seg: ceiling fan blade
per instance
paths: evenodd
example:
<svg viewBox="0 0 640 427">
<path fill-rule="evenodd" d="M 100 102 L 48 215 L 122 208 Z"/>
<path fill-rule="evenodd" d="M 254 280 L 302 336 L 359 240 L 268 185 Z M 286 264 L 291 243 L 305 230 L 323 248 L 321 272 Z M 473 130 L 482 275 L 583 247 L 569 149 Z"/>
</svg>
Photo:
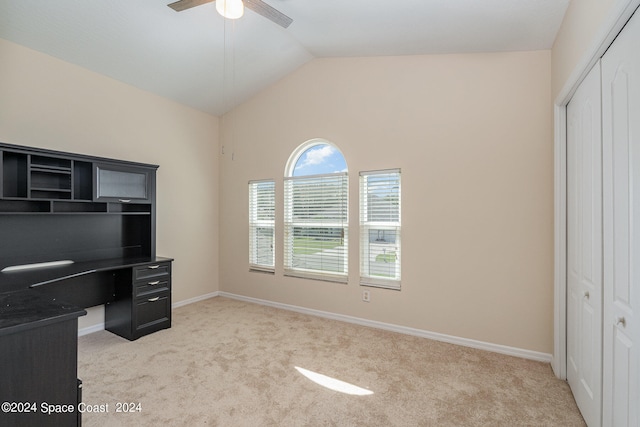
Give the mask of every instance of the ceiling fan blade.
<svg viewBox="0 0 640 427">
<path fill-rule="evenodd" d="M 214 1 L 215 0 L 180 0 L 175 2 L 167 5 L 175 11 L 178 12 L 191 8 Z"/>
<path fill-rule="evenodd" d="M 245 6 L 250 9 L 286 29 L 293 21 L 291 18 L 285 15 L 263 1 L 261 0 L 242 0 Z M 215 1 L 216 0 L 179 0 L 167 5 L 175 11 L 178 12 Z"/>
<path fill-rule="evenodd" d="M 261 0 L 243 0 L 244 5 L 248 8 L 279 25 L 284 28 L 288 28 L 288 27 L 293 21 L 291 18 L 285 15 Z"/>
</svg>

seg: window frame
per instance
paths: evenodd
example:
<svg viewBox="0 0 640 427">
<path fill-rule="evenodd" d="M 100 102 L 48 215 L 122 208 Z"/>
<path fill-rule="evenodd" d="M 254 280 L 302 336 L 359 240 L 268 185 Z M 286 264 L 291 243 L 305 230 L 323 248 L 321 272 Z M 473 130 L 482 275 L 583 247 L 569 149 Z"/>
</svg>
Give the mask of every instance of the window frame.
<svg viewBox="0 0 640 427">
<path fill-rule="evenodd" d="M 360 172 L 359 176 L 360 228 L 360 286 L 378 287 L 396 290 L 401 290 L 401 232 L 402 228 L 401 221 L 402 213 L 401 202 L 402 198 L 401 179 L 401 168 L 367 171 Z M 388 181 L 397 181 L 397 212 L 386 212 L 391 218 L 384 220 L 372 220 L 369 216 L 371 212 L 369 204 L 371 190 L 368 177 L 384 175 L 396 176 Z M 372 247 L 370 237 L 373 230 L 394 232 L 395 241 L 389 247 L 393 247 L 396 258 L 394 265 L 394 274 L 392 278 L 386 278 L 381 274 L 372 274 L 371 267 Z M 373 212 L 379 216 L 385 215 L 385 211 Z M 393 190 L 381 189 L 387 194 L 392 194 Z M 386 253 L 383 247 L 382 256 Z M 392 220 L 397 216 L 397 221 Z"/>
<path fill-rule="evenodd" d="M 270 273 L 275 273 L 275 255 L 276 251 L 275 230 L 275 180 L 271 179 L 263 180 L 252 180 L 248 182 L 249 196 L 249 207 L 248 211 L 249 217 L 249 270 Z M 261 253 L 260 245 L 256 244 L 257 234 L 257 229 L 271 229 L 270 243 L 270 264 L 258 262 L 268 254 Z M 267 204 L 266 209 L 271 212 L 265 216 L 260 214 L 260 207 L 261 201 Z M 261 192 L 259 187 L 269 184 L 270 189 Z"/>
<path fill-rule="evenodd" d="M 348 283 L 349 227 L 349 187 L 347 171 L 324 174 L 317 174 L 294 176 L 295 168 L 302 155 L 314 146 L 329 145 L 339 152 L 346 164 L 346 160 L 340 149 L 330 142 L 322 139 L 313 139 L 302 144 L 294 150 L 290 157 L 285 171 L 284 184 L 284 276 L 312 279 L 342 283 Z M 295 254 L 296 249 L 305 249 L 296 246 L 295 238 L 300 236 L 301 229 L 311 235 L 322 244 L 322 229 L 331 230 L 326 234 L 329 235 L 337 229 L 341 229 L 341 240 L 339 252 L 333 253 L 314 261 L 322 265 L 327 265 L 327 269 L 317 268 L 306 268 L 294 265 L 303 257 Z M 309 186 L 308 196 L 314 205 L 314 209 L 320 210 L 325 209 L 329 214 L 327 218 L 307 216 L 306 221 L 300 213 L 308 205 L 301 205 L 299 195 L 294 193 L 297 184 L 302 188 Z M 341 186 L 340 194 L 332 194 L 331 185 Z M 323 196 L 323 185 L 327 186 L 328 195 Z M 332 205 L 318 206 L 322 201 Z M 335 239 L 335 235 L 328 238 L 329 243 Z M 339 267 L 339 271 L 332 270 Z"/>
</svg>

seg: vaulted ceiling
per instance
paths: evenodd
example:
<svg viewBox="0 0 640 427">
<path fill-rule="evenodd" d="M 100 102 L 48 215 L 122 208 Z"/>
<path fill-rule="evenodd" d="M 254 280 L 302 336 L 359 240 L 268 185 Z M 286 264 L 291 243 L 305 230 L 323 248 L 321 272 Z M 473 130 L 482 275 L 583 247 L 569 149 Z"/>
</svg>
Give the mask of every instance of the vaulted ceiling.
<svg viewBox="0 0 640 427">
<path fill-rule="evenodd" d="M 214 2 L 177 12 L 166 6 L 174 0 L 0 0 L 0 37 L 145 90 L 212 114 L 221 115 L 313 58 L 541 50 L 550 49 L 570 0 L 263 0 L 294 20 L 286 29 L 247 9 L 244 16 L 237 20 L 226 20 L 216 12 Z"/>
</svg>

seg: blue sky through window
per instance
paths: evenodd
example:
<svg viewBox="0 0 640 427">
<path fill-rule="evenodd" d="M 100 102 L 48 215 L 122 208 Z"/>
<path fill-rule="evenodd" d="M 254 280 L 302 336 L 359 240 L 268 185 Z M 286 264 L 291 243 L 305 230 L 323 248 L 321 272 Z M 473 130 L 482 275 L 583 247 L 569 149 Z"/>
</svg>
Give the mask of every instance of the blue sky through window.
<svg viewBox="0 0 640 427">
<path fill-rule="evenodd" d="M 329 144 L 319 144 L 311 147 L 304 151 L 297 161 L 293 172 L 293 176 L 303 176 L 343 172 L 347 171 L 346 161 L 338 149 Z"/>
</svg>

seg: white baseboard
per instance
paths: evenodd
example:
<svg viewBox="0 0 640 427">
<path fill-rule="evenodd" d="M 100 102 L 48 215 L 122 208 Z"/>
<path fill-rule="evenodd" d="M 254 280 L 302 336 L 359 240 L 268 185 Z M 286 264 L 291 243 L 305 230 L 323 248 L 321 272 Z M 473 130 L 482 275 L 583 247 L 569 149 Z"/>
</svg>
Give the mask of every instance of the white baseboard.
<svg viewBox="0 0 640 427">
<path fill-rule="evenodd" d="M 172 309 L 173 309 L 197 302 L 218 296 L 219 292 L 218 291 L 206 294 L 196 297 L 185 300 L 175 303 L 172 304 Z"/>
<path fill-rule="evenodd" d="M 344 315 L 312 309 L 286 304 L 239 295 L 221 291 L 217 293 L 219 296 L 301 313 L 355 324 L 425 338 L 434 340 L 493 352 L 543 362 L 550 363 L 552 359 L 552 354 L 539 352 L 480 341 L 448 335 L 414 328 L 375 321 Z"/>
<path fill-rule="evenodd" d="M 101 331 L 105 329 L 105 325 L 104 322 L 98 324 L 83 328 L 78 330 L 78 336 L 82 336 L 90 334 L 96 332 Z"/>
<path fill-rule="evenodd" d="M 413 328 L 360 318 L 281 303 L 244 296 L 221 291 L 217 291 L 171 304 L 173 309 L 219 296 L 296 312 L 349 323 L 415 336 L 434 340 L 493 352 L 538 361 L 550 363 L 553 355 L 545 353 L 474 340 Z M 105 323 L 101 323 L 84 328 L 78 330 L 78 337 L 103 330 Z"/>
</svg>

